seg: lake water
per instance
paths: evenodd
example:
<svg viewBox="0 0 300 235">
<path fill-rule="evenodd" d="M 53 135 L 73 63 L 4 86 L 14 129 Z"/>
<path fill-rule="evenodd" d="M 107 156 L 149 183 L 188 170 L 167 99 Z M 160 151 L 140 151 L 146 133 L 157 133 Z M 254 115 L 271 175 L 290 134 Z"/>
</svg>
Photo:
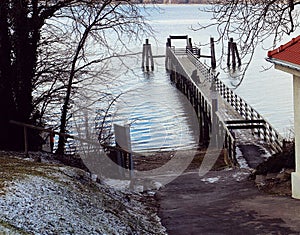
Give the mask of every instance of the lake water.
<svg viewBox="0 0 300 235">
<path fill-rule="evenodd" d="M 157 59 L 155 65 L 155 71 L 148 73 L 144 73 L 140 66 L 123 76 L 118 81 L 118 85 L 113 88 L 116 94 L 124 93 L 119 99 L 113 112 L 112 122 L 122 125 L 130 124 L 132 147 L 134 151 L 151 151 L 164 150 L 189 149 L 196 146 L 199 133 L 197 132 L 198 125 L 197 118 L 192 107 L 187 99 L 170 83 L 169 76 L 164 67 L 164 59 Z"/>
<path fill-rule="evenodd" d="M 268 46 L 268 41 L 257 49 L 252 62 L 241 85 L 234 91 L 243 98 L 256 109 L 283 135 L 287 134 L 289 129 L 293 124 L 292 82 L 292 76 L 272 68 L 266 71 L 262 68 L 267 68 L 272 65 L 264 59 L 267 55 L 267 51 L 263 50 L 262 46 Z M 206 44 L 211 36 L 217 38 L 216 32 L 212 29 L 200 31 L 191 30 L 192 27 L 196 28 L 198 23 L 205 24 L 210 24 L 210 16 L 208 13 L 200 12 L 199 9 L 203 9 L 204 5 L 164 5 L 161 7 L 164 15 L 156 14 L 151 17 L 152 21 L 152 25 L 157 32 L 158 41 L 162 44 L 160 46 L 164 45 L 167 37 L 172 34 L 189 35 L 196 44 Z M 226 84 L 230 85 L 235 80 L 226 74 L 221 72 L 220 77 Z M 209 54 L 209 46 L 202 46 L 202 52 Z M 297 35 L 293 35 L 286 38 L 283 43 L 287 42 Z M 220 56 L 220 50 L 216 50 L 216 57 Z"/>
<path fill-rule="evenodd" d="M 114 87 L 115 91 L 128 91 L 123 97 L 121 102 L 118 102 L 118 107 L 113 122 L 121 124 L 131 124 L 131 138 L 134 151 L 141 151 L 157 149 L 163 149 L 186 148 L 196 145 L 197 140 L 193 114 L 185 109 L 188 105 L 184 97 L 170 84 L 168 75 L 165 71 L 164 66 L 164 59 L 155 59 L 155 72 L 147 74 L 142 72 L 139 63 L 135 63 L 132 67 L 133 73 L 128 73 L 122 77 L 118 86 Z M 267 119 L 284 137 L 288 136 L 289 130 L 293 124 L 292 87 L 292 76 L 272 68 L 262 73 L 263 67 L 269 67 L 272 65 L 264 60 L 267 52 L 259 47 L 242 83 L 235 91 L 240 96 L 245 100 Z M 204 31 L 197 31 L 191 30 L 192 26 L 196 27 L 198 23 L 205 24 L 210 22 L 210 15 L 199 11 L 204 5 L 160 5 L 160 11 L 153 11 L 148 18 L 149 22 L 155 31 L 155 36 L 156 40 L 150 39 L 152 46 L 153 54 L 164 54 L 165 50 L 164 46 L 169 35 L 188 35 L 192 38 L 194 43 L 202 45 L 208 43 L 210 37 L 217 37 L 216 32 L 212 29 Z M 236 81 L 222 71 L 219 77 L 228 85 Z M 210 50 L 208 46 L 202 46 L 202 53 L 209 53 Z M 216 55 L 219 56 L 220 48 L 217 47 Z M 177 46 L 185 46 L 178 43 Z M 141 49 L 143 45 L 138 45 Z"/>
</svg>

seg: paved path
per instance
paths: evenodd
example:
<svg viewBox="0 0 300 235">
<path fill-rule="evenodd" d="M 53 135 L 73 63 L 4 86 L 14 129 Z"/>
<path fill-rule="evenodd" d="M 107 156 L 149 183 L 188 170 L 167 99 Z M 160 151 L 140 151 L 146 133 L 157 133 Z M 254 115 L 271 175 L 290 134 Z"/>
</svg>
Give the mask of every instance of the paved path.
<svg viewBox="0 0 300 235">
<path fill-rule="evenodd" d="M 157 193 L 158 202 L 160 206 L 159 211 L 159 215 L 162 219 L 162 223 L 167 229 L 169 235 L 199 235 L 203 234 L 207 235 L 214 234 L 246 235 L 269 234 L 300 234 L 300 201 L 287 197 L 271 196 L 258 191 L 252 182 L 247 179 L 248 174 L 246 170 L 210 171 L 204 178 L 200 178 L 196 172 L 190 173 L 186 173 L 175 180 Z"/>
</svg>

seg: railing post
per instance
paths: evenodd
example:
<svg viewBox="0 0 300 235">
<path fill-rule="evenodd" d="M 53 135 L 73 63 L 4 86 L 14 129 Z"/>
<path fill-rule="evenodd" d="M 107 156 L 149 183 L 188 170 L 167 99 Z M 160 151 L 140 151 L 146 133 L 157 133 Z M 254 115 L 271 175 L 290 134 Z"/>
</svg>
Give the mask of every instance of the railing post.
<svg viewBox="0 0 300 235">
<path fill-rule="evenodd" d="M 192 53 L 192 39 L 190 37 L 188 40 L 188 50 L 189 48 Z"/>
<path fill-rule="evenodd" d="M 213 146 L 217 146 L 217 132 L 218 128 L 217 127 L 217 117 L 216 113 L 218 110 L 218 98 L 215 81 L 215 77 L 213 77 L 211 85 L 211 94 L 212 110 L 212 115 L 211 119 L 212 123 L 211 136 L 212 136 L 211 140 L 211 144 L 213 144 Z"/>
<path fill-rule="evenodd" d="M 198 80 L 192 78 L 190 81 L 190 76 L 186 74 L 184 67 L 177 60 L 176 54 L 174 56 L 174 51 L 169 48 L 169 58 L 172 62 L 170 63 L 178 63 L 178 68 L 176 68 L 176 75 L 171 78 L 175 81 L 176 79 L 176 87 L 182 91 L 186 96 L 195 109 L 199 120 L 200 132 L 200 137 L 199 142 L 206 145 L 211 137 L 211 143 L 215 143 L 217 145 L 221 144 L 221 140 L 219 144 L 220 135 L 226 135 L 226 143 L 230 157 L 233 163 L 236 164 L 235 155 L 235 138 L 234 133 L 231 133 L 223 122 L 216 121 L 215 113 L 217 109 L 217 99 L 212 99 L 212 103 L 202 96 L 201 92 L 193 82 L 197 83 Z M 215 77 L 213 77 L 209 70 L 198 60 L 194 54 L 194 51 L 187 50 L 187 57 L 197 69 L 207 79 L 208 79 L 214 83 L 215 89 L 217 88 L 220 94 L 234 109 L 239 114 L 241 119 L 252 120 L 260 119 L 260 115 L 240 97 L 237 95 L 222 82 Z M 260 138 L 264 138 L 268 141 L 278 138 L 271 129 L 267 130 L 260 125 L 252 125 L 253 131 L 256 130 Z M 235 56 L 239 56 L 237 54 L 236 44 L 233 44 L 233 39 L 231 38 L 229 42 L 230 43 L 228 55 L 229 55 L 228 63 L 232 62 L 235 68 L 236 64 L 235 60 Z M 214 41 L 211 38 L 211 43 Z M 178 50 L 180 54 L 182 51 Z M 230 56 L 232 53 L 232 59 Z"/>
<path fill-rule="evenodd" d="M 23 127 L 24 131 L 24 151 L 26 156 L 28 156 L 28 136 L 27 127 L 25 126 Z"/>
</svg>

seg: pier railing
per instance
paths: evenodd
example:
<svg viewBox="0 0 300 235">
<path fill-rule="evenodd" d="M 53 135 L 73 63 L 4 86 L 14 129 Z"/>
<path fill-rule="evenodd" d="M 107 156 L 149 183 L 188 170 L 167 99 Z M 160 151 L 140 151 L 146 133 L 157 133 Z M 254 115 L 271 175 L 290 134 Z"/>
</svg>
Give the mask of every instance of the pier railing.
<svg viewBox="0 0 300 235">
<path fill-rule="evenodd" d="M 256 135 L 263 140 L 268 143 L 269 143 L 271 148 L 276 152 L 282 151 L 283 143 L 283 137 L 273 128 L 271 124 L 266 121 L 259 113 L 244 100 L 236 94 L 219 79 L 213 76 L 215 76 L 210 70 L 210 69 L 198 60 L 193 51 L 187 50 L 187 55 L 189 59 L 202 74 L 205 78 L 211 81 L 214 79 L 216 87 L 219 93 L 223 98 L 225 100 L 246 120 L 262 120 L 261 124 L 264 126 L 258 125 L 254 125 L 250 126 L 253 131 L 252 133 Z"/>
<path fill-rule="evenodd" d="M 216 148 L 222 148 L 226 149 L 226 154 L 227 156 L 233 164 L 236 164 L 236 154 L 235 147 L 236 143 L 235 138 L 231 131 L 217 113 L 213 113 L 211 99 L 204 94 L 191 77 L 186 71 L 184 67 L 177 58 L 178 52 L 187 55 L 185 50 L 179 50 L 172 47 L 167 47 L 166 52 L 166 56 L 171 63 L 166 63 L 166 67 L 167 67 L 171 74 L 171 80 L 176 86 L 188 99 L 192 105 L 193 105 L 199 121 L 200 135 L 200 143 L 207 146 L 211 138 L 215 138 L 214 144 Z M 214 133 L 211 132 L 214 128 Z M 203 67 L 204 72 L 206 68 Z M 199 66 L 203 66 L 201 63 Z M 213 122 L 213 117 L 215 118 Z"/>
</svg>

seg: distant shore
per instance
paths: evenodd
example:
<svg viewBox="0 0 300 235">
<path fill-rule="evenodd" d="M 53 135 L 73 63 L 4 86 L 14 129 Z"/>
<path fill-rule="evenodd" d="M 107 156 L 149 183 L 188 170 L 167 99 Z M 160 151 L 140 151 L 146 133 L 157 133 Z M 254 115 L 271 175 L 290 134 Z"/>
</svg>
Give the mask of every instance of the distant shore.
<svg viewBox="0 0 300 235">
<path fill-rule="evenodd" d="M 136 0 L 137 3 L 146 4 L 207 4 L 210 2 L 207 0 L 154 0 L 156 1 L 150 0 Z"/>
</svg>

